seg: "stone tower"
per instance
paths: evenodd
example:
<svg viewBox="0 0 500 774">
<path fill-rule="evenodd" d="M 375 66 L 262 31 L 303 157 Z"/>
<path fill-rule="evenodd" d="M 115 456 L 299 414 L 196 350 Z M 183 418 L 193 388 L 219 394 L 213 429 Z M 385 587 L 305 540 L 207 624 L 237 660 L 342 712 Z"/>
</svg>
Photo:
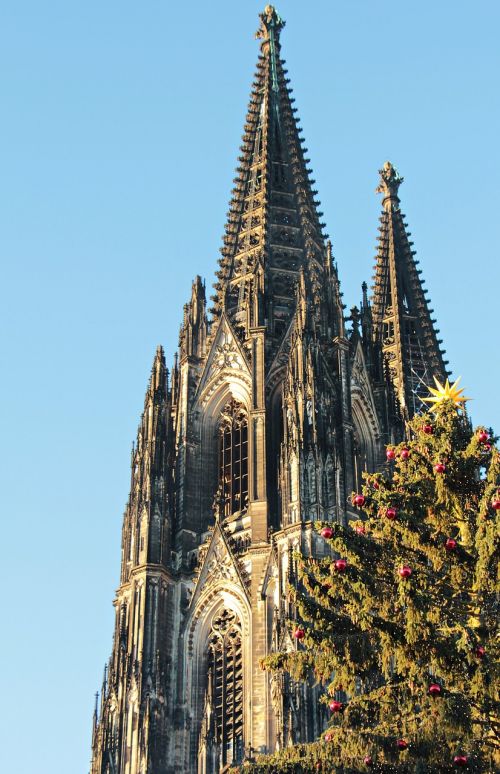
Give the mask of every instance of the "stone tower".
<svg viewBox="0 0 500 774">
<path fill-rule="evenodd" d="M 383 444 L 402 437 L 405 419 L 419 409 L 420 384 L 445 375 L 444 364 L 399 206 L 398 189 L 401 179 L 389 163 L 382 169 L 383 215 L 373 299 L 364 283 L 361 308 L 352 308 L 348 332 L 331 244 L 327 242 L 281 51 L 280 36 L 284 23 L 273 7 L 268 5 L 260 16 L 260 54 L 252 89 L 211 313 L 207 312 L 205 285 L 198 276 L 185 306 L 178 353 L 169 376 L 162 347 L 156 352 L 131 465 L 131 486 L 123 523 L 120 585 L 116 594 L 113 648 L 94 715 L 91 774 L 215 774 L 256 754 L 317 737 L 326 721 L 315 687 L 268 675 L 258 664 L 272 650 L 295 647 L 285 620 L 290 612 L 286 589 L 295 577 L 294 550 L 321 556 L 327 549 L 312 522 L 349 520 L 350 498 L 364 470 L 373 470 L 383 462 Z"/>
</svg>

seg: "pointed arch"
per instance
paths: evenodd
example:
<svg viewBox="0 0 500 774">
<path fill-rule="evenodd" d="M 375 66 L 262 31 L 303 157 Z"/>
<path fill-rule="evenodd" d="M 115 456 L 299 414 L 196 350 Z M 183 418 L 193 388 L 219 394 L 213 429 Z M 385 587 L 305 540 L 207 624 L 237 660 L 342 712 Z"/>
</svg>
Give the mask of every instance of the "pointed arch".
<svg viewBox="0 0 500 774">
<path fill-rule="evenodd" d="M 216 774 L 223 765 L 240 761 L 251 724 L 249 702 L 244 698 L 251 695 L 251 642 L 250 631 L 251 611 L 244 591 L 234 582 L 226 581 L 218 586 L 207 584 L 207 589 L 199 598 L 186 623 L 186 655 L 184 681 L 188 687 L 188 703 L 191 719 L 191 730 L 188 755 L 189 760 L 198 760 L 198 774 Z M 222 716 L 220 709 L 221 702 L 232 715 L 232 722 Z"/>
<path fill-rule="evenodd" d="M 352 414 L 354 429 L 354 440 L 355 486 L 358 490 L 362 484 L 362 472 L 375 472 L 380 460 L 380 431 L 377 418 L 371 404 L 361 390 L 355 388 L 352 392 Z"/>
<path fill-rule="evenodd" d="M 203 524 L 209 524 L 213 517 L 214 498 L 220 483 L 221 462 L 225 462 L 230 470 L 226 471 L 232 475 L 233 463 L 239 464 L 231 451 L 221 460 L 221 425 L 227 407 L 231 405 L 238 406 L 240 411 L 246 414 L 247 424 L 251 406 L 250 391 L 247 385 L 241 382 L 228 379 L 220 384 L 203 407 L 199 407 L 199 430 L 200 434 L 199 463 L 200 489 L 199 493 Z M 244 507 L 248 498 L 248 481 L 244 480 L 234 493 L 232 483 L 227 481 L 223 488 L 224 499 L 231 500 L 228 504 L 227 517 L 235 502 L 233 495 L 239 495 L 241 506 Z M 247 474 L 251 463 L 251 439 L 247 431 L 246 437 L 238 439 L 243 442 L 245 448 L 241 450 L 246 458 Z M 226 441 L 239 440 L 231 435 Z"/>
</svg>

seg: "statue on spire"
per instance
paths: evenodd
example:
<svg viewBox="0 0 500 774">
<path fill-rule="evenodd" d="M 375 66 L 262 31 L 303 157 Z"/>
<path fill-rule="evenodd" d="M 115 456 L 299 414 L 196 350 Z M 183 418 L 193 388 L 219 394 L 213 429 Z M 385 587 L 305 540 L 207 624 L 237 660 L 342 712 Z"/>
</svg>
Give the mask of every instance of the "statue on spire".
<svg viewBox="0 0 500 774">
<path fill-rule="evenodd" d="M 276 11 L 275 7 L 271 5 L 267 5 L 264 10 L 259 16 L 261 21 L 261 25 L 259 29 L 256 33 L 255 37 L 264 41 L 268 41 L 273 37 L 275 37 L 275 42 L 277 42 L 279 38 L 279 34 L 285 23 Z"/>
<path fill-rule="evenodd" d="M 399 202 L 398 192 L 400 184 L 404 181 L 404 178 L 400 176 L 395 167 L 388 161 L 386 161 L 382 169 L 379 170 L 380 178 L 380 182 L 375 192 L 384 194 L 383 205 L 384 205 L 386 201 L 391 201 Z"/>
</svg>

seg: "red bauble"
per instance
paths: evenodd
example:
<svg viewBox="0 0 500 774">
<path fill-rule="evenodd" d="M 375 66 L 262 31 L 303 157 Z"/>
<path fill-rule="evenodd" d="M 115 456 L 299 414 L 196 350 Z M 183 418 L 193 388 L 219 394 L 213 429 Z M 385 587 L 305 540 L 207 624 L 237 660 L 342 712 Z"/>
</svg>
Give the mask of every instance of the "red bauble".
<svg viewBox="0 0 500 774">
<path fill-rule="evenodd" d="M 457 546 L 457 541 L 452 538 L 448 538 L 445 543 L 445 549 L 450 552 L 455 550 Z"/>
<path fill-rule="evenodd" d="M 404 579 L 408 579 L 411 575 L 412 573 L 412 569 L 407 565 L 402 565 L 398 570 L 399 575 Z"/>
<path fill-rule="evenodd" d="M 429 686 L 429 693 L 432 697 L 436 697 L 442 694 L 442 689 L 440 685 L 436 683 L 431 683 Z"/>
<path fill-rule="evenodd" d="M 323 538 L 328 539 L 332 537 L 333 535 L 333 531 L 331 527 L 326 526 L 321 530 L 321 534 Z"/>
<path fill-rule="evenodd" d="M 365 496 L 361 494 L 357 494 L 353 499 L 353 503 L 355 506 L 360 508 L 364 506 L 366 500 Z"/>
<path fill-rule="evenodd" d="M 408 748 L 408 744 L 406 740 L 404 739 L 398 739 L 396 744 L 399 750 L 404 750 Z"/>
<path fill-rule="evenodd" d="M 386 457 L 388 461 L 394 460 L 396 456 L 396 451 L 395 453 L 394 449 L 387 449 L 386 453 Z"/>
<path fill-rule="evenodd" d="M 366 530 L 364 526 L 363 525 L 359 525 L 355 527 L 355 530 L 357 534 L 364 535 L 366 532 Z"/>
<path fill-rule="evenodd" d="M 453 761 L 454 765 L 458 767 L 463 767 L 467 766 L 468 760 L 467 756 L 463 755 L 458 755 L 454 756 Z"/>
<path fill-rule="evenodd" d="M 434 434 L 433 433 L 433 427 L 430 425 L 424 425 L 422 428 L 423 432 L 428 435 Z"/>
<path fill-rule="evenodd" d="M 487 443 L 485 443 L 483 447 L 483 450 L 486 452 L 490 452 L 492 447 L 491 448 L 491 444 Z"/>
<path fill-rule="evenodd" d="M 410 456 L 410 451 L 407 449 L 405 448 L 401 450 L 400 456 L 402 460 L 407 460 Z"/>
<path fill-rule="evenodd" d="M 332 734 L 330 733 L 326 733 L 324 737 L 324 738 L 326 742 L 330 742 L 332 739 Z"/>
<path fill-rule="evenodd" d="M 373 758 L 370 756 L 366 756 L 364 759 L 364 764 L 367 766 L 371 767 L 373 764 Z"/>
<path fill-rule="evenodd" d="M 498 497 L 496 497 L 492 499 L 491 503 L 491 507 L 495 510 L 500 510 L 500 498 Z"/>
<path fill-rule="evenodd" d="M 297 627 L 294 631 L 293 636 L 296 640 L 300 640 L 304 639 L 305 635 L 305 632 L 303 628 Z"/>
<path fill-rule="evenodd" d="M 385 516 L 389 519 L 392 520 L 396 519 L 397 514 L 397 510 L 393 507 L 388 507 L 385 512 Z"/>
<path fill-rule="evenodd" d="M 441 462 L 434 464 L 434 471 L 437 473 L 441 474 L 445 472 L 446 468 L 446 466 Z"/>
<path fill-rule="evenodd" d="M 479 659 L 483 659 L 486 654 L 486 650 L 484 646 L 480 645 L 478 645 L 475 650 L 475 654 Z"/>
<path fill-rule="evenodd" d="M 343 572 L 345 571 L 347 566 L 347 562 L 346 560 L 341 558 L 342 559 L 337 559 L 334 564 L 334 567 L 337 572 Z"/>
<path fill-rule="evenodd" d="M 316 763 L 316 768 L 317 770 L 321 770 L 321 763 L 319 762 Z"/>
<path fill-rule="evenodd" d="M 338 712 L 342 711 L 343 707 L 343 703 L 335 700 L 331 700 L 329 704 L 329 708 L 331 712 Z"/>
<path fill-rule="evenodd" d="M 478 433 L 478 440 L 482 443 L 486 443 L 489 439 L 489 434 L 484 430 L 483 430 Z"/>
</svg>

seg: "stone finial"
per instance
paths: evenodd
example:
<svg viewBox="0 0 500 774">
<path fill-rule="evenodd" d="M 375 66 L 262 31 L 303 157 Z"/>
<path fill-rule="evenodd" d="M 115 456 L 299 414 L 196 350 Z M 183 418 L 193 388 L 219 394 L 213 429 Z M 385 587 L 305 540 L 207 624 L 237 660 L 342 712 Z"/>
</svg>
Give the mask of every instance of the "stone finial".
<svg viewBox="0 0 500 774">
<path fill-rule="evenodd" d="M 388 161 L 386 161 L 382 169 L 379 170 L 380 178 L 380 182 L 375 192 L 384 194 L 382 204 L 386 209 L 390 209 L 393 205 L 397 206 L 399 204 L 398 189 L 404 178 L 400 176 L 395 167 Z"/>
<path fill-rule="evenodd" d="M 364 281 L 361 286 L 362 292 L 362 296 L 363 300 L 362 302 L 363 308 L 367 308 L 369 304 L 368 297 L 368 286 L 366 282 Z"/>
<path fill-rule="evenodd" d="M 360 314 L 359 310 L 357 306 L 353 306 L 351 309 L 350 319 L 352 323 L 353 334 L 359 334 Z"/>
<path fill-rule="evenodd" d="M 264 10 L 259 16 L 261 23 L 260 27 L 256 34 L 256 38 L 262 39 L 264 43 L 273 39 L 276 44 L 279 40 L 279 35 L 281 30 L 286 24 L 276 11 L 275 7 L 271 5 L 267 5 Z"/>
</svg>

